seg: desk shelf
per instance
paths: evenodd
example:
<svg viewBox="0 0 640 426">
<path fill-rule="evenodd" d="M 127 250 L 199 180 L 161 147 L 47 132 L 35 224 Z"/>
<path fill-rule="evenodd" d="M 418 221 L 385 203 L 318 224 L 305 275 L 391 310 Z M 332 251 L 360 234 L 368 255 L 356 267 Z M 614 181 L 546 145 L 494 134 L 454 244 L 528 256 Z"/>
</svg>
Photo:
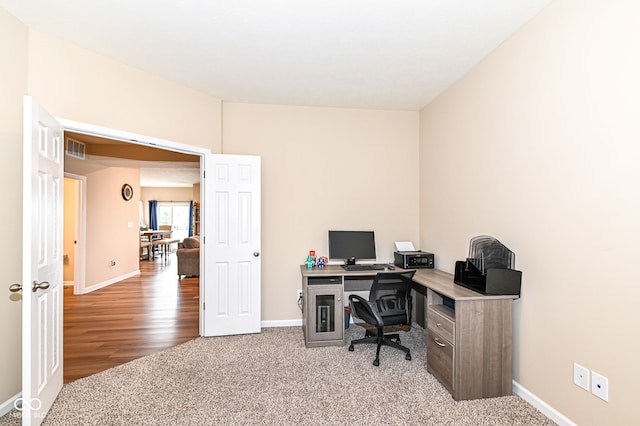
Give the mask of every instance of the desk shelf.
<svg viewBox="0 0 640 426">
<path fill-rule="evenodd" d="M 341 276 L 303 277 L 303 325 L 306 347 L 331 346 L 344 346 L 343 285 L 343 280 Z"/>
</svg>

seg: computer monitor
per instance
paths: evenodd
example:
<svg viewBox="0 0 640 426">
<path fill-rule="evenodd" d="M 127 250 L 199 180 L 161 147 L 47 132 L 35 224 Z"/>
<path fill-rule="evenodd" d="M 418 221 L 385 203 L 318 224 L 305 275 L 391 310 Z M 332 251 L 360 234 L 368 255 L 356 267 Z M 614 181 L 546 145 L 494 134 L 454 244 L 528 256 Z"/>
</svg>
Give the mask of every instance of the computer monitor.
<svg viewBox="0 0 640 426">
<path fill-rule="evenodd" d="M 375 240 L 373 231 L 336 231 L 328 230 L 329 254 L 329 259 L 376 259 Z"/>
</svg>

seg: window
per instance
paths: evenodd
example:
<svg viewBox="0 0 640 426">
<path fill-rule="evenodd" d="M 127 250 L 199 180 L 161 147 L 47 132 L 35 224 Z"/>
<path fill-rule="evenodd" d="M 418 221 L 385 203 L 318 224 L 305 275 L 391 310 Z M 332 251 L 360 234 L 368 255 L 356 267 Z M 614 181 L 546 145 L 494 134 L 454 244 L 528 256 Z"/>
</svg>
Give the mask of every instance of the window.
<svg viewBox="0 0 640 426">
<path fill-rule="evenodd" d="M 182 239 L 188 236 L 189 224 L 190 206 L 189 202 L 158 202 L 158 207 L 157 211 L 158 219 L 158 225 L 171 225 L 173 231 L 172 238 L 183 240 Z"/>
</svg>

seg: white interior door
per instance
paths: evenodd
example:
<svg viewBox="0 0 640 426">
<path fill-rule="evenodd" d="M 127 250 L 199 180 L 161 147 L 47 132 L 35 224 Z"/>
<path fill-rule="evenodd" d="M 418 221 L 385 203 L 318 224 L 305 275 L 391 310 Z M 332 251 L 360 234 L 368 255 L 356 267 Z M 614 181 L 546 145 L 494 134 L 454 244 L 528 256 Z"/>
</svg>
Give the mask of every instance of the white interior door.
<svg viewBox="0 0 640 426">
<path fill-rule="evenodd" d="M 63 130 L 60 124 L 30 97 L 24 98 L 23 185 L 23 245 L 22 304 L 22 425 L 40 425 L 63 385 L 63 354 L 62 350 L 63 328 L 62 316 L 63 298 L 62 241 L 63 217 Z"/>
<path fill-rule="evenodd" d="M 261 326 L 261 170 L 260 157 L 210 154 L 205 157 L 205 175 L 203 180 L 202 231 L 204 250 L 201 250 L 201 299 L 203 303 L 201 335 L 208 336 L 254 333 L 260 332 Z"/>
</svg>

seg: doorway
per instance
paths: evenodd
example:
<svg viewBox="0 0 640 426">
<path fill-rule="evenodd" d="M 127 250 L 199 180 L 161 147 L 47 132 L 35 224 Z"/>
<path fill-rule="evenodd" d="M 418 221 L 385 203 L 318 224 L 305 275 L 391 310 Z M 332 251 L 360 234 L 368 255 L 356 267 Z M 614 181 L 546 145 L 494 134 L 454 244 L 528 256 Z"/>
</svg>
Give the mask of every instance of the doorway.
<svg viewBox="0 0 640 426">
<path fill-rule="evenodd" d="M 73 205 L 75 216 L 81 220 L 87 218 L 81 225 L 86 225 L 87 231 L 80 227 L 71 232 L 65 226 L 65 274 L 73 278 L 74 265 L 91 265 L 89 270 L 77 274 L 80 279 L 75 280 L 75 294 L 85 294 L 134 275 L 138 272 L 139 245 L 137 229 L 145 229 L 149 224 L 148 211 L 142 207 L 150 200 L 181 200 L 187 207 L 191 200 L 200 200 L 201 159 L 199 155 L 173 152 L 157 143 L 148 146 L 112 139 L 107 135 L 93 135 L 64 130 L 65 144 L 82 145 L 86 154 L 81 158 L 71 155 L 64 155 L 64 173 L 76 179 L 79 185 L 75 191 L 78 209 Z M 184 233 L 188 227 L 188 209 L 169 209 L 164 217 L 170 225 L 174 218 L 178 219 L 178 234 Z M 141 202 L 130 201 L 121 195 L 121 188 L 134 183 L 135 195 Z M 92 190 L 87 194 L 87 178 Z M 172 239 L 182 239 L 183 235 L 174 235 Z M 77 240 L 77 248 L 71 245 Z M 64 278 L 68 283 L 71 278 Z M 146 182 L 140 178 L 145 176 Z"/>
<path fill-rule="evenodd" d="M 207 175 L 208 179 L 201 179 L 200 198 L 198 209 L 202 212 L 198 226 L 202 234 L 215 243 L 208 246 L 204 238 L 199 248 L 200 272 L 200 298 L 202 302 L 199 309 L 200 335 L 205 336 L 256 333 L 261 329 L 261 180 L 261 160 L 259 156 L 244 155 L 212 154 L 209 149 L 201 148 L 76 122 L 68 120 L 59 120 L 65 131 L 160 149 L 200 157 L 200 177 Z M 205 305 L 217 307 L 205 311 Z M 217 271 L 208 275 L 207 270 Z"/>
<path fill-rule="evenodd" d="M 83 294 L 85 285 L 85 270 L 86 260 L 85 256 L 86 252 L 85 247 L 85 221 L 86 181 L 86 177 L 69 173 L 64 173 L 64 228 L 63 237 L 64 241 L 63 246 L 63 281 L 65 286 L 73 286 L 73 294 Z"/>
<path fill-rule="evenodd" d="M 171 263 L 140 261 L 140 273 L 102 288 L 94 294 L 81 291 L 71 294 L 71 288 L 65 289 L 65 313 L 63 317 L 65 332 L 74 333 L 70 338 L 65 338 L 65 369 L 64 374 L 65 382 L 89 375 L 139 357 L 177 345 L 200 335 L 200 313 L 199 309 L 200 281 L 197 277 L 179 280 L 176 271 L 175 253 Z M 188 233 L 189 203 L 169 203 L 169 220 L 177 224 L 177 234 Z M 86 232 L 80 231 L 73 236 L 72 243 L 78 243 L 75 251 L 71 245 L 68 253 L 76 254 L 77 266 L 86 264 L 78 257 L 86 253 Z M 81 228 L 79 224 L 86 215 L 86 197 L 74 186 L 73 191 L 78 199 L 72 215 L 79 220 L 73 228 Z M 110 134 L 86 132 L 92 138 L 103 138 L 123 144 L 145 145 L 140 137 L 137 142 L 110 138 Z M 196 177 L 201 176 L 202 157 L 206 150 L 195 149 L 189 153 L 179 145 L 178 150 L 184 154 L 198 157 Z M 169 155 L 175 148 L 171 142 L 161 143 L 154 140 L 146 144 L 152 150 L 165 150 Z M 80 133 L 75 126 L 70 127 L 64 123 L 65 132 Z M 137 219 L 132 218 L 133 226 L 137 230 L 139 224 Z M 87 190 L 85 176 L 70 174 L 75 177 L 83 179 Z M 87 314 L 91 314 L 91 325 L 86 324 Z M 78 343 L 67 347 L 67 341 L 74 342 Z M 78 274 L 73 274 L 73 280 L 77 282 Z M 194 189 L 190 188 L 189 193 L 193 194 Z"/>
</svg>

